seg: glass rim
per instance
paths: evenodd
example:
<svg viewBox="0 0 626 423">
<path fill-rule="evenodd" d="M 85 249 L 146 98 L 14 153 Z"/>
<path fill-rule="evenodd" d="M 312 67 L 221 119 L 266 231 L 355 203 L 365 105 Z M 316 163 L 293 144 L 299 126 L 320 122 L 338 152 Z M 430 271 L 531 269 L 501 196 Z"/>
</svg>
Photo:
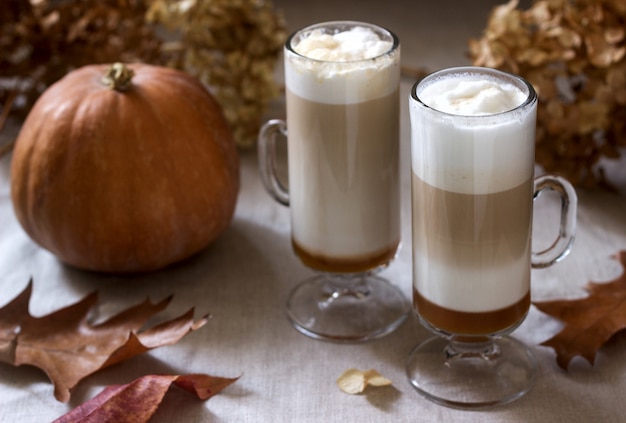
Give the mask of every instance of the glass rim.
<svg viewBox="0 0 626 423">
<path fill-rule="evenodd" d="M 336 21 L 329 21 L 313 24 L 302 28 L 295 31 L 289 35 L 284 45 L 286 51 L 298 57 L 312 62 L 338 64 L 355 64 L 374 61 L 382 57 L 390 55 L 397 50 L 400 44 L 398 36 L 392 31 L 384 27 L 374 24 L 360 21 L 350 20 L 338 20 Z M 292 41 L 299 35 L 321 28 L 334 28 L 339 29 L 343 28 L 347 29 L 357 27 L 364 27 L 372 29 L 378 34 L 383 33 L 387 34 L 391 38 L 392 44 L 388 50 L 376 56 L 364 59 L 348 60 L 339 61 L 331 60 L 324 60 L 312 58 L 295 51 L 292 45 Z"/>
<path fill-rule="evenodd" d="M 415 82 L 410 91 L 410 99 L 417 104 L 440 115 L 456 118 L 477 119 L 475 120 L 487 119 L 511 113 L 528 108 L 537 103 L 538 97 L 535 89 L 527 80 L 518 75 L 497 69 L 488 67 L 472 66 L 461 66 L 442 69 L 429 74 Z M 446 112 L 426 104 L 419 96 L 417 92 L 419 87 L 431 80 L 439 78 L 445 75 L 450 75 L 454 74 L 488 75 L 511 83 L 519 88 L 528 90 L 525 100 L 516 107 L 501 112 L 478 115 L 470 115 Z"/>
</svg>

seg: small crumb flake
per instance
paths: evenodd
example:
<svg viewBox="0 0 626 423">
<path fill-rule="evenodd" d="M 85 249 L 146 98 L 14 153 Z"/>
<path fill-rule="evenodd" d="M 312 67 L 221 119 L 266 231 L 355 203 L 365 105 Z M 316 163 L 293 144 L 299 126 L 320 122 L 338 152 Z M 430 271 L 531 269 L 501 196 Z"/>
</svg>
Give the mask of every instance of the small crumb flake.
<svg viewBox="0 0 626 423">
<path fill-rule="evenodd" d="M 337 384 L 342 391 L 348 394 L 358 394 L 363 392 L 368 385 L 378 387 L 392 385 L 391 381 L 383 376 L 377 371 L 373 369 L 362 371 L 361 370 L 352 368 L 347 370 L 341 374 L 337 381 Z"/>
</svg>

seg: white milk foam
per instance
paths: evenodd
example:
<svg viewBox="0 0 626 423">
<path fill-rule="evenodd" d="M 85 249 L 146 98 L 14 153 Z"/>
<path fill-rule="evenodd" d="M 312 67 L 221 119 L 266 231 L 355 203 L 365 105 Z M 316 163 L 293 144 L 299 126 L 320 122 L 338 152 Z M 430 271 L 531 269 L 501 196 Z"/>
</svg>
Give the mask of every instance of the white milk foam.
<svg viewBox="0 0 626 423">
<path fill-rule="evenodd" d="M 419 94 L 420 99 L 429 106 L 446 113 L 467 116 L 474 116 L 495 114 L 511 110 L 522 104 L 526 97 L 525 93 L 511 84 L 504 84 L 486 79 L 473 79 L 461 80 L 449 78 L 442 78 L 438 82 L 427 85 Z"/>
<path fill-rule="evenodd" d="M 285 72 L 286 85 L 297 95 L 312 101 L 330 104 L 349 104 L 362 102 L 378 98 L 389 94 L 394 90 L 399 80 L 398 63 L 399 46 L 393 53 L 387 54 L 393 48 L 393 41 L 383 39 L 370 28 L 357 26 L 345 31 L 334 34 L 328 34 L 318 30 L 314 30 L 292 47 L 296 54 L 286 49 Z M 302 57 L 313 59 L 308 61 Z"/>
<path fill-rule="evenodd" d="M 435 79 L 416 94 L 430 109 L 418 111 L 421 106 L 415 101 L 410 101 L 413 140 L 420 140 L 419 146 L 414 143 L 412 150 L 413 171 L 421 179 L 432 186 L 452 192 L 483 194 L 497 192 L 512 188 L 528 180 L 533 175 L 535 115 L 530 107 L 513 110 L 525 101 L 527 94 L 517 87 L 487 79 L 483 76 L 469 73 L 461 77 Z"/>
<path fill-rule="evenodd" d="M 349 30 L 332 35 L 325 33 L 319 29 L 313 31 L 305 38 L 301 40 L 298 44 L 293 46 L 294 50 L 299 54 L 320 61 L 344 62 L 361 60 L 374 58 L 383 54 L 391 49 L 392 45 L 391 41 L 382 41 L 374 31 L 364 27 L 354 27 Z"/>
</svg>

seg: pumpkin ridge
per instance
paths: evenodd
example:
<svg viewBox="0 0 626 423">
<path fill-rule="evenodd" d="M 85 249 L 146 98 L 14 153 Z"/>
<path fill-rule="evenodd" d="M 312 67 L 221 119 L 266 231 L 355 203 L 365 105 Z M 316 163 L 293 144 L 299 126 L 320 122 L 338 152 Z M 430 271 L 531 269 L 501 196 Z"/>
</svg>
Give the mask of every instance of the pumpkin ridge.
<svg viewBox="0 0 626 423">
<path fill-rule="evenodd" d="M 169 137 L 163 142 L 158 143 L 158 147 L 162 153 L 156 156 L 167 158 L 162 169 L 168 169 L 167 176 L 163 180 L 163 195 L 167 195 L 171 201 L 168 207 L 172 208 L 171 214 L 180 214 L 185 216 L 182 220 L 169 222 L 171 232 L 175 233 L 179 230 L 193 227 L 192 231 L 195 235 L 195 241 L 189 241 L 196 246 L 192 248 L 196 252 L 203 248 L 204 244 L 201 240 L 206 234 L 216 229 L 207 226 L 212 219 L 203 218 L 197 207 L 193 207 L 194 202 L 199 201 L 191 199 L 181 187 L 185 182 L 189 183 L 189 176 L 183 176 L 194 173 L 194 167 L 176 163 L 176 158 L 180 159 L 180 155 L 175 152 L 183 152 L 195 162 L 201 162 L 207 156 L 205 152 L 207 147 L 201 145 L 205 140 L 211 142 L 208 136 L 202 136 L 202 143 L 195 131 L 197 127 L 205 124 L 207 112 L 198 104 L 205 100 L 200 98 L 199 87 L 191 81 L 187 75 L 180 72 L 169 72 L 177 78 L 170 81 L 166 87 L 160 87 L 171 100 L 164 104 L 156 104 L 149 99 L 149 89 L 153 81 L 144 83 L 136 92 L 137 97 L 147 106 L 143 110 L 149 110 L 154 119 L 149 119 L 160 124 L 159 134 L 169 134 L 169 123 L 183 119 L 187 120 L 186 124 L 178 127 L 173 136 Z M 186 91 L 189 95 L 184 98 L 178 98 L 166 92 Z M 184 245 L 171 245 L 173 249 L 180 252 L 181 258 L 184 253 Z M 197 185 L 204 185 L 209 181 L 196 180 Z M 188 129 L 192 121 L 194 129 Z M 208 134 L 211 128 L 204 128 Z M 201 114 L 204 118 L 198 118 Z M 205 190 L 211 188 L 207 186 Z"/>
</svg>

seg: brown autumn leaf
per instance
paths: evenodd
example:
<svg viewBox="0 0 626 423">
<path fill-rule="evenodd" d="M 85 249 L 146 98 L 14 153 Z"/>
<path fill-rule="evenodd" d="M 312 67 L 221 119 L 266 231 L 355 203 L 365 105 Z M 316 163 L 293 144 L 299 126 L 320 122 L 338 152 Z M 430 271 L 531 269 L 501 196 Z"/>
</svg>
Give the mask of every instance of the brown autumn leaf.
<svg viewBox="0 0 626 423">
<path fill-rule="evenodd" d="M 188 333 L 202 327 L 209 317 L 205 315 L 197 321 L 193 320 L 193 309 L 178 317 L 140 331 L 149 319 L 167 307 L 172 296 L 154 305 L 148 300 L 131 307 L 100 323 L 90 324 L 88 314 L 97 301 L 97 293 L 90 294 L 77 303 L 41 317 L 30 316 L 28 307 L 32 291 L 32 279 L 25 290 L 9 303 L 0 309 L 0 360 L 17 366 L 30 365 L 40 368 L 46 373 L 54 385 L 54 394 L 58 401 L 67 402 L 73 389 L 81 380 L 99 370 L 158 347 L 175 344 Z"/>
<path fill-rule="evenodd" d="M 613 335 L 622 330 L 626 329 L 626 270 L 621 275 L 614 280 L 604 283 L 598 283 L 590 282 L 586 289 L 590 296 L 581 299 L 538 302 L 533 303 L 538 309 L 562 321 L 565 325 L 559 333 L 541 344 L 553 348 L 557 355 L 557 363 L 561 368 L 566 369 L 573 358 L 578 355 L 586 359 L 589 363 L 593 365 L 596 353 Z M 626 269 L 626 250 L 618 253 L 616 257 Z"/>
<path fill-rule="evenodd" d="M 102 423 L 106 422 L 127 423 L 136 423 L 147 422 L 156 411 L 162 400 L 172 384 L 176 385 L 190 392 L 200 399 L 206 400 L 215 395 L 237 380 L 239 378 L 224 378 L 201 374 L 189 374 L 187 375 L 147 375 L 136 379 L 129 384 L 109 386 L 93 398 L 55 420 L 53 423 Z"/>
</svg>

